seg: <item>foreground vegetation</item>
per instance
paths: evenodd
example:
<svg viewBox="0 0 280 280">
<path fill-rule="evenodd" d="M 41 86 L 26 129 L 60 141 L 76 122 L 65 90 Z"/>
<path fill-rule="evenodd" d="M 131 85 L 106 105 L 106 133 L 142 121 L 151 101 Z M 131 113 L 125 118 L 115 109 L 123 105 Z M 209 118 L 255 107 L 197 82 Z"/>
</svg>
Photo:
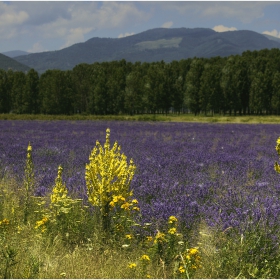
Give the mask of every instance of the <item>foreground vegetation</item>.
<svg viewBox="0 0 280 280">
<path fill-rule="evenodd" d="M 188 122 L 211 123 L 253 123 L 257 124 L 259 123 L 276 124 L 280 123 L 280 116 L 276 115 L 248 115 L 244 116 L 222 115 L 196 115 L 189 113 L 191 114 L 173 114 L 163 115 L 159 114 L 129 115 L 83 115 L 79 114 L 73 115 L 51 115 L 37 114 L 39 115 L 31 114 L 0 114 L 0 120 L 50 120 L 48 121 L 57 120 L 99 120 L 110 121 L 114 120 L 119 121 L 150 121 L 173 122 Z"/>
<path fill-rule="evenodd" d="M 211 226 L 201 218 L 190 228 L 182 227 L 180 219 L 171 214 L 160 228 L 142 221 L 141 208 L 130 186 L 131 180 L 135 174 L 135 163 L 124 155 L 117 143 L 110 145 L 110 131 L 107 129 L 104 147 L 98 141 L 89 156 L 89 160 L 85 167 L 85 175 L 88 200 L 84 201 L 71 196 L 62 178 L 63 167 L 59 165 L 56 178 L 50 191 L 44 196 L 34 196 L 35 181 L 34 172 L 33 147 L 28 145 L 26 155 L 24 176 L 20 182 L 12 173 L 5 173 L 0 183 L 0 277 L 5 278 L 280 278 L 280 258 L 278 242 L 280 235 L 264 216 L 267 209 L 263 209 L 257 223 L 249 224 L 246 230 L 241 233 L 237 227 L 231 226 L 224 228 L 218 225 Z M 280 143 L 278 139 L 276 150 L 280 153 Z M 275 164 L 276 172 L 280 171 L 278 164 Z M 248 174 L 248 178 L 252 179 L 252 174 Z M 245 213 L 251 219 L 250 213 Z M 237 209 L 241 205 L 235 204 Z"/>
</svg>

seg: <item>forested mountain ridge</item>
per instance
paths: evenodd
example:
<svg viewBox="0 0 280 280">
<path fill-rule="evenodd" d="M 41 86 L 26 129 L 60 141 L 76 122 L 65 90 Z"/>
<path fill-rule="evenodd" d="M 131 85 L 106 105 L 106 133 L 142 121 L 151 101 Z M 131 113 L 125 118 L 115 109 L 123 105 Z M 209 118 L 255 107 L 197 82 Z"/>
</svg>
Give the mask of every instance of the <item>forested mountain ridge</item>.
<svg viewBox="0 0 280 280">
<path fill-rule="evenodd" d="M 17 71 L 21 71 L 26 72 L 30 70 L 30 68 L 28 66 L 24 65 L 21 63 L 5 55 L 0 53 L 0 69 L 7 70 L 12 69 L 10 70 Z"/>
<path fill-rule="evenodd" d="M 280 48 L 280 42 L 258 33 L 246 30 L 225 32 L 219 33 L 207 28 L 175 28 L 171 29 L 163 28 L 157 28 L 122 38 L 92 38 L 83 43 L 78 43 L 66 48 L 56 51 L 44 52 L 15 57 L 14 59 L 21 63 L 33 68 L 40 73 L 42 73 L 49 69 L 69 70 L 73 69 L 76 65 L 83 63 L 91 64 L 95 62 L 107 62 L 124 59 L 129 62 L 152 62 L 163 61 L 168 62 L 196 57 L 207 58 L 218 56 L 223 57 L 239 54 L 247 50 L 251 51 L 265 49 Z"/>
</svg>

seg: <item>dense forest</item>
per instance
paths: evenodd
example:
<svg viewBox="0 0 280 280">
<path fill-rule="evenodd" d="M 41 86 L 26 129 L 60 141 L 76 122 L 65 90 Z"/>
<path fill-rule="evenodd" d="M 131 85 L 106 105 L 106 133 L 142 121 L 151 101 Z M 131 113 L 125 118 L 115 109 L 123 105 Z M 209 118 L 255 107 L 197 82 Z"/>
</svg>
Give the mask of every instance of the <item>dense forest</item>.
<svg viewBox="0 0 280 280">
<path fill-rule="evenodd" d="M 0 113 L 37 114 L 95 114 L 99 115 L 114 114 L 179 113 L 210 114 L 280 114 L 280 49 L 265 49 L 260 51 L 247 51 L 242 54 L 223 58 L 219 57 L 207 58 L 194 58 L 166 63 L 164 61 L 148 63 L 119 61 L 106 62 L 90 64 L 79 64 L 71 70 L 64 71 L 58 70 L 49 70 L 40 75 L 33 68 L 26 73 L 9 70 L 0 70 Z"/>
</svg>

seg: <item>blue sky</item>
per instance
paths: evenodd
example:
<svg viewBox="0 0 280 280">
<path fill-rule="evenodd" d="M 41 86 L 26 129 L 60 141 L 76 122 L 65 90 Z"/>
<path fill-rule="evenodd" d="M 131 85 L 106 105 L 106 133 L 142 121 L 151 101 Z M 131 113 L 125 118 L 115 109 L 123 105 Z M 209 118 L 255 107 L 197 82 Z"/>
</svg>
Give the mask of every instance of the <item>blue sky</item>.
<svg viewBox="0 0 280 280">
<path fill-rule="evenodd" d="M 265 33 L 280 38 L 280 1 L 177 1 L 119 1 L 115 2 L 107 1 L 102 2 L 96 1 L 4 1 L 0 2 L 0 52 L 15 50 L 21 50 L 31 52 L 37 52 L 57 50 L 67 47 L 76 43 L 83 42 L 93 37 L 106 37 L 117 38 L 139 33 L 151 29 L 160 27 L 171 28 L 178 28 L 182 27 L 191 28 L 200 27 L 213 29 L 218 32 L 240 30 L 250 30 L 260 33 Z"/>
</svg>

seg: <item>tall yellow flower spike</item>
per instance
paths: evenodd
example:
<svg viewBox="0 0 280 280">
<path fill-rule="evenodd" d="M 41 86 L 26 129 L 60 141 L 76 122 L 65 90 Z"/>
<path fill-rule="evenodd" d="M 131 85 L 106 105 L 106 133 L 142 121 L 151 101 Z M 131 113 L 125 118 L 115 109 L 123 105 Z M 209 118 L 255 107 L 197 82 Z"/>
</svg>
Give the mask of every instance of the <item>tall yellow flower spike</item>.
<svg viewBox="0 0 280 280">
<path fill-rule="evenodd" d="M 63 169 L 62 166 L 59 166 L 58 168 L 58 172 L 57 176 L 55 180 L 55 185 L 53 188 L 51 196 L 51 203 L 54 204 L 65 204 L 68 198 L 68 191 L 65 184 L 62 180 L 62 173 Z"/>
<path fill-rule="evenodd" d="M 280 156 L 280 136 L 277 140 L 276 150 L 279 156 Z M 277 173 L 280 173 L 280 167 L 278 163 L 276 162 L 275 161 L 274 168 Z"/>
<path fill-rule="evenodd" d="M 109 127 L 106 131 L 106 141 L 103 148 L 97 140 L 96 145 L 91 152 L 89 158 L 89 162 L 86 166 L 85 177 L 89 202 L 94 206 L 100 207 L 101 209 L 105 207 L 117 196 L 121 196 L 125 199 L 133 194 L 130 190 L 130 184 L 135 172 L 135 166 L 132 159 L 127 164 L 127 157 L 119 151 L 122 150 L 116 141 L 110 150 L 110 131 Z"/>
</svg>

